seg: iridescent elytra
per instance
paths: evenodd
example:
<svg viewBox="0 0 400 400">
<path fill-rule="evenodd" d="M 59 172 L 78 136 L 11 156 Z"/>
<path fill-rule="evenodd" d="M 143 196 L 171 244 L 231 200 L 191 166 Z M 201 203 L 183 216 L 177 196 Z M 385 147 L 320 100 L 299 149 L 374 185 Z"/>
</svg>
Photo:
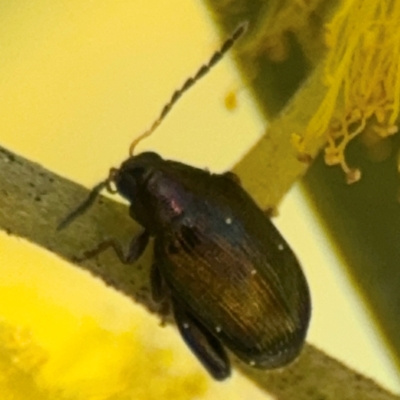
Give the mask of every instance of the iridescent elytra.
<svg viewBox="0 0 400 400">
<path fill-rule="evenodd" d="M 143 231 L 132 240 L 128 253 L 123 255 L 119 245 L 113 240 L 102 243 L 94 251 L 86 252 L 84 257 L 92 257 L 109 246 L 113 247 L 124 263 L 136 262 L 145 249 L 150 237 L 154 237 L 154 260 L 151 272 L 151 285 L 154 299 L 171 305 L 177 326 L 185 342 L 214 379 L 223 380 L 230 375 L 230 363 L 225 347 L 246 363 L 256 368 L 267 369 L 281 367 L 295 359 L 303 346 L 311 314 L 311 304 L 308 286 L 297 258 L 269 218 L 257 205 L 240 184 L 239 180 L 233 173 L 215 174 L 174 161 L 165 160 L 153 151 L 130 156 L 118 169 L 112 169 L 108 179 L 95 187 L 88 199 L 65 219 L 59 228 L 64 228 L 78 215 L 88 208 L 102 188 L 113 183 L 118 193 L 130 202 L 130 216 L 143 227 Z M 140 136 L 139 140 L 149 135 L 160 123 L 180 96 L 210 69 L 245 31 L 247 24 L 241 24 L 207 64 L 206 64 L 175 93 L 149 131 Z M 131 146 L 131 155 L 138 141 Z"/>
</svg>

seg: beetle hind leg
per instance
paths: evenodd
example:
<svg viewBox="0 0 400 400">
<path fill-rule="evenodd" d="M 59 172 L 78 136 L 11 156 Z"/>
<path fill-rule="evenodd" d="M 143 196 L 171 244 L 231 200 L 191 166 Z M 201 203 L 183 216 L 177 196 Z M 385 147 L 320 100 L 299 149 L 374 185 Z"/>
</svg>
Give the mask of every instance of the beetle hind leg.
<svg viewBox="0 0 400 400">
<path fill-rule="evenodd" d="M 229 179 L 238 185 L 241 186 L 241 181 L 238 175 L 230 171 L 226 171 L 221 175 Z"/>
<path fill-rule="evenodd" d="M 185 342 L 205 368 L 212 375 L 214 379 L 221 381 L 229 377 L 231 372 L 229 360 L 225 351 L 221 343 L 202 325 L 193 317 L 188 313 L 184 309 L 175 299 L 172 299 L 173 310 L 177 326 Z"/>
<path fill-rule="evenodd" d="M 155 259 L 151 267 L 150 276 L 151 289 L 152 297 L 153 301 L 157 303 L 162 303 L 167 297 L 168 293 L 168 289 L 165 281 L 163 278 L 158 265 Z"/>
<path fill-rule="evenodd" d="M 170 313 L 170 299 L 168 295 L 168 288 L 165 281 L 162 276 L 156 261 L 154 261 L 151 267 L 150 276 L 151 292 L 153 301 L 158 304 L 158 312 L 161 316 L 161 326 L 165 326 L 168 317 Z"/>
</svg>

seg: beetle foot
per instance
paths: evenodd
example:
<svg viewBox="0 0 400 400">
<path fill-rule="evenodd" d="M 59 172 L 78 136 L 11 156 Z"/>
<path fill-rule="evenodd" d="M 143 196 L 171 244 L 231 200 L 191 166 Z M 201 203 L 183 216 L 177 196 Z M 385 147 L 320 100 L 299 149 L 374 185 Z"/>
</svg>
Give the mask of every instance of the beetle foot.
<svg viewBox="0 0 400 400">
<path fill-rule="evenodd" d="M 222 174 L 222 175 L 227 178 L 231 180 L 238 185 L 241 186 L 241 181 L 239 177 L 239 176 L 234 173 L 230 171 L 228 171 Z"/>
<path fill-rule="evenodd" d="M 169 315 L 170 317 L 171 311 L 171 305 L 169 301 L 163 301 L 163 302 L 159 304 L 158 313 L 160 316 L 161 317 L 160 322 L 160 326 L 162 327 L 166 326 Z"/>
<path fill-rule="evenodd" d="M 277 217 L 279 214 L 279 213 L 278 209 L 274 206 L 268 206 L 264 211 L 265 215 L 269 218 Z"/>
</svg>

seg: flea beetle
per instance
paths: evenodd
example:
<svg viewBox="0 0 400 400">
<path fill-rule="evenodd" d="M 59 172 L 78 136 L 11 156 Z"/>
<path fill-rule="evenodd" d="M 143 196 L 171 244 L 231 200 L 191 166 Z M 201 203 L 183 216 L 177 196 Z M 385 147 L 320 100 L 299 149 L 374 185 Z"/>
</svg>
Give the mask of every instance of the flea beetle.
<svg viewBox="0 0 400 400">
<path fill-rule="evenodd" d="M 60 227 L 64 227 L 90 206 L 101 189 L 115 187 L 117 192 L 130 202 L 130 216 L 143 227 L 142 233 L 132 240 L 128 254 L 123 255 L 117 243 L 110 241 L 103 243 L 94 251 L 85 253 L 87 258 L 109 246 L 113 247 L 124 262 L 134 262 L 141 256 L 150 238 L 154 237 L 154 260 L 151 272 L 151 285 L 154 299 L 170 302 L 178 329 L 185 342 L 202 364 L 215 379 L 222 380 L 230 376 L 230 364 L 225 347 L 244 362 L 256 368 L 267 369 L 284 366 L 298 355 L 303 345 L 310 319 L 311 305 L 308 286 L 296 256 L 267 216 L 241 186 L 237 177 L 233 173 L 215 174 L 174 161 L 165 160 L 153 151 L 133 155 L 134 145 L 154 131 L 181 95 L 210 69 L 245 31 L 246 25 L 242 24 L 204 66 L 179 89 L 174 94 L 150 129 L 133 142 L 130 157 L 117 169 L 111 169 L 109 178 L 95 187 L 87 200 L 66 218 Z"/>
</svg>

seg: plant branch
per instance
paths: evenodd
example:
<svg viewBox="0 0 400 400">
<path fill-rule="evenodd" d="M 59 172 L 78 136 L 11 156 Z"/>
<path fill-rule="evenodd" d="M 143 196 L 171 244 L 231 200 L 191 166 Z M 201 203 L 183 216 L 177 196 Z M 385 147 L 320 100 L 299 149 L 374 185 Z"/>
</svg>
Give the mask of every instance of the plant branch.
<svg viewBox="0 0 400 400">
<path fill-rule="evenodd" d="M 10 234 L 22 237 L 70 261 L 72 266 L 82 268 L 115 289 L 123 293 L 152 312 L 156 312 L 157 308 L 151 299 L 148 279 L 151 260 L 151 249 L 147 250 L 137 265 L 130 267 L 121 264 L 112 252 L 106 252 L 97 258 L 89 260 L 79 265 L 72 264 L 72 258 L 91 248 L 107 237 L 114 237 L 124 243 L 128 243 L 131 238 L 140 231 L 140 227 L 129 217 L 127 207 L 115 201 L 102 197 L 94 204 L 93 208 L 63 231 L 57 232 L 56 228 L 58 224 L 72 208 L 88 195 L 88 190 L 41 167 L 0 147 L 0 228 Z M 263 371 L 250 368 L 235 360 L 234 365 L 266 391 L 272 394 L 278 399 L 316 400 L 320 399 L 329 400 L 333 399 L 392 400 L 400 398 L 383 389 L 373 381 L 361 375 L 323 353 L 308 343 L 298 360 L 290 366 L 278 371 Z"/>
</svg>

